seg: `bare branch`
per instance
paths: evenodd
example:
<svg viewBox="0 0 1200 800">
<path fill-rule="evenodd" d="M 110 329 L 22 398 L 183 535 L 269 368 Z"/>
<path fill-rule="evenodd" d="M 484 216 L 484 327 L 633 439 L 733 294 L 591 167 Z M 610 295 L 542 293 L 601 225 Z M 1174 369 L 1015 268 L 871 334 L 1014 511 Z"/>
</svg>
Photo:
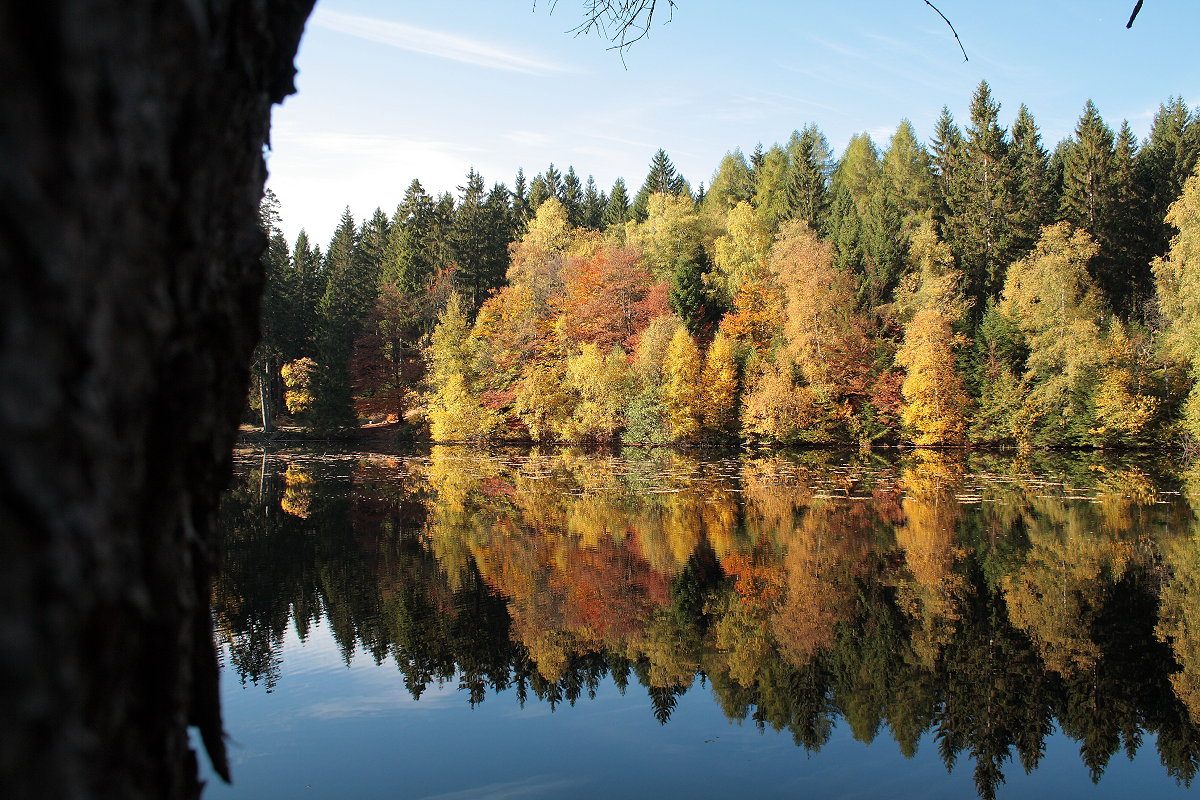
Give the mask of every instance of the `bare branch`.
<svg viewBox="0 0 1200 800">
<path fill-rule="evenodd" d="M 962 42 L 953 25 L 947 17 L 935 6 L 928 0 L 924 0 L 926 4 L 932 8 L 947 24 L 950 28 L 956 40 L 959 44 L 964 57 L 965 62 L 969 60 Z"/>
<path fill-rule="evenodd" d="M 1127 30 L 1131 28 L 1135 20 L 1143 5 L 1143 0 L 1138 0 L 1126 25 Z"/>
<path fill-rule="evenodd" d="M 622 55 L 630 46 L 648 35 L 659 0 L 584 0 L 583 22 L 567 31 L 577 36 L 595 33 L 613 43 L 609 48 L 621 51 Z M 672 19 L 677 0 L 665 0 L 669 12 L 668 22 Z M 550 0 L 551 14 L 558 4 L 558 0 Z"/>
</svg>

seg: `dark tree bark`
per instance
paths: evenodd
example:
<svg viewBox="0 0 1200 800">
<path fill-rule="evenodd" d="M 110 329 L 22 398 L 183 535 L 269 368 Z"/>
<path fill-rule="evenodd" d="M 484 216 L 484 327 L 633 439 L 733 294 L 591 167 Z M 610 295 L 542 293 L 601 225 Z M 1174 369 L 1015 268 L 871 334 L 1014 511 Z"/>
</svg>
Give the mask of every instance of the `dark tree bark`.
<svg viewBox="0 0 1200 800">
<path fill-rule="evenodd" d="M 213 555 L 211 523 L 217 496 L 227 479 L 232 440 L 246 387 L 260 288 L 258 205 L 265 175 L 262 153 L 272 105 L 294 89 L 292 59 L 313 0 L 40 0 L 0 5 L 0 797 L 178 798 L 199 794 L 187 726 L 198 725 L 219 771 L 224 767 L 208 594 Z"/>
</svg>

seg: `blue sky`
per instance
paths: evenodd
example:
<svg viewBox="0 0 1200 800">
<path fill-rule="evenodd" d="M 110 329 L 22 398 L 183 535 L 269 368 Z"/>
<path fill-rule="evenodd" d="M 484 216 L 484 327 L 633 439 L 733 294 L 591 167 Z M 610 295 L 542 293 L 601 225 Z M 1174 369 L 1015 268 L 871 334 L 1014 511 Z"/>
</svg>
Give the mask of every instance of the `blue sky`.
<svg viewBox="0 0 1200 800">
<path fill-rule="evenodd" d="M 582 0 L 500 0 L 441 0 L 417 3 L 380 0 L 319 0 L 297 57 L 299 92 L 274 111 L 269 185 L 281 199 L 285 232 L 292 238 L 302 226 L 324 247 L 347 204 L 359 220 L 379 206 L 391 214 L 414 176 L 432 193 L 455 189 L 472 166 L 489 182 L 511 183 L 519 166 L 531 177 L 550 163 L 594 176 L 604 191 L 621 175 L 636 190 L 656 149 L 663 146 L 691 184 L 708 183 L 722 155 L 738 146 L 748 153 L 759 143 L 781 142 L 806 122 L 817 122 L 838 152 L 853 133 L 868 131 L 881 146 L 905 117 L 926 141 L 943 104 L 965 125 L 970 97 L 981 78 L 989 82 L 1008 126 L 1022 101 L 1030 107 L 1049 147 L 1069 134 L 1089 97 L 1114 129 L 1126 118 L 1142 138 L 1158 105 L 1174 94 L 1200 104 L 1200 1 L 1147 0 L 1132 30 L 1123 27 L 1136 0 L 935 0 L 959 32 L 970 60 L 965 63 L 949 28 L 923 0 L 681 0 L 668 23 L 664 0 L 650 34 L 621 57 L 596 36 L 576 37 L 567 32 L 581 20 Z"/>
</svg>

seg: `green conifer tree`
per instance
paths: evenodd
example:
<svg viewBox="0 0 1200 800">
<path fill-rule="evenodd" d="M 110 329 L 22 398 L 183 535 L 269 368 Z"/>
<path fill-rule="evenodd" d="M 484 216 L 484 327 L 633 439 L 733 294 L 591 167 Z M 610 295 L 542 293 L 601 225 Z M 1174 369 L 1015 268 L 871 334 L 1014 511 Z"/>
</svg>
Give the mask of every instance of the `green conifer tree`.
<svg viewBox="0 0 1200 800">
<path fill-rule="evenodd" d="M 593 176 L 589 175 L 584 187 L 581 220 L 582 226 L 595 230 L 602 229 L 607 200 L 603 193 L 599 191 Z"/>
<path fill-rule="evenodd" d="M 377 277 L 366 269 L 368 261 L 360 256 L 355 218 L 347 207 L 327 249 L 324 267 L 325 289 L 318 307 L 317 370 L 313 413 L 316 426 L 327 429 L 351 425 L 355 423 L 348 363 L 361 322 L 374 300 Z"/>
<path fill-rule="evenodd" d="M 889 205 L 899 217 L 906 241 L 932 209 L 934 201 L 934 178 L 930 155 L 917 139 L 911 123 L 907 120 L 902 120 L 890 140 L 881 165 L 885 196 Z"/>
<path fill-rule="evenodd" d="M 1022 256 L 1032 249 L 1040 234 L 1040 229 L 1053 220 L 1058 202 L 1052 181 L 1049 155 L 1041 143 L 1041 136 L 1035 121 L 1027 106 L 1022 104 L 1012 128 L 1012 144 L 1009 152 L 1016 199 L 1015 207 L 1011 216 L 1014 255 Z"/>
<path fill-rule="evenodd" d="M 962 236 L 955 254 L 967 280 L 967 293 L 981 306 L 985 298 L 998 292 L 1003 284 L 1005 271 L 1015 252 L 1011 218 L 1015 210 L 1016 196 L 1006 131 L 998 125 L 999 104 L 993 101 L 987 82 L 982 80 L 973 97 L 970 110 L 971 121 L 964 140 L 960 190 L 956 193 L 957 201 L 950 210 L 962 219 Z"/>
<path fill-rule="evenodd" d="M 1077 124 L 1075 136 L 1064 149 L 1063 189 L 1059 212 L 1061 218 L 1088 232 L 1099 246 L 1099 252 L 1089 263 L 1089 272 L 1104 295 L 1114 305 L 1120 304 L 1123 280 L 1114 254 L 1118 226 L 1115 185 L 1116 159 L 1113 132 L 1103 120 L 1093 102 L 1089 99 Z"/>
<path fill-rule="evenodd" d="M 682 194 L 686 188 L 686 181 L 677 171 L 664 149 L 660 148 L 653 156 L 647 176 L 633 203 L 633 211 L 634 219 L 641 221 L 645 220 L 648 213 L 647 205 L 651 195 L 658 193 L 677 195 Z"/>
<path fill-rule="evenodd" d="M 584 196 L 583 187 L 573 166 L 569 166 L 562 182 L 559 198 L 567 212 L 569 221 L 572 227 L 584 227 Z"/>
<path fill-rule="evenodd" d="M 622 178 L 617 178 L 610 193 L 603 217 L 603 228 L 608 228 L 614 225 L 621 226 L 630 219 L 630 205 L 626 185 Z"/>
<path fill-rule="evenodd" d="M 516 175 L 512 192 L 512 206 L 514 221 L 518 230 L 523 230 L 531 215 L 529 204 L 529 189 L 523 168 L 519 168 Z"/>
<path fill-rule="evenodd" d="M 753 182 L 749 165 L 739 148 L 724 155 L 713 177 L 704 200 L 704 207 L 721 216 L 741 202 L 750 202 L 753 197 Z"/>
<path fill-rule="evenodd" d="M 786 183 L 786 202 L 790 218 L 803 220 L 816 231 L 825 231 L 830 201 L 829 180 L 832 169 L 832 155 L 827 139 L 815 124 L 810 123 L 793 133 L 787 148 L 788 164 Z"/>
<path fill-rule="evenodd" d="M 1154 118 L 1148 139 L 1137 155 L 1139 174 L 1146 205 L 1144 213 L 1147 221 L 1145 252 L 1150 258 L 1165 256 L 1174 230 L 1165 220 L 1168 209 L 1181 194 L 1185 182 L 1192 173 L 1200 156 L 1200 113 L 1190 111 L 1181 97 L 1173 97 L 1160 106 Z"/>
</svg>

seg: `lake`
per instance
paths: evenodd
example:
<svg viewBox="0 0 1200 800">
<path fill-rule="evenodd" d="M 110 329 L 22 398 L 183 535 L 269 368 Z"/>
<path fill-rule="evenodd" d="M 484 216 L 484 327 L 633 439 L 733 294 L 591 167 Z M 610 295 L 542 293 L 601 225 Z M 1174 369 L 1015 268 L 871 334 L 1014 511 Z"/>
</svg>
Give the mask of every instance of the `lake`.
<svg viewBox="0 0 1200 800">
<path fill-rule="evenodd" d="M 1042 453 L 1029 456 L 923 451 L 886 455 L 830 452 L 685 454 L 664 450 L 479 450 L 436 446 L 407 454 L 244 450 L 221 510 L 225 565 L 214 585 L 214 610 L 234 786 L 209 782 L 207 798 L 310 798 L 917 797 L 1163 797 L 1188 793 L 1200 756 L 1200 475 L 1158 458 Z"/>
</svg>

